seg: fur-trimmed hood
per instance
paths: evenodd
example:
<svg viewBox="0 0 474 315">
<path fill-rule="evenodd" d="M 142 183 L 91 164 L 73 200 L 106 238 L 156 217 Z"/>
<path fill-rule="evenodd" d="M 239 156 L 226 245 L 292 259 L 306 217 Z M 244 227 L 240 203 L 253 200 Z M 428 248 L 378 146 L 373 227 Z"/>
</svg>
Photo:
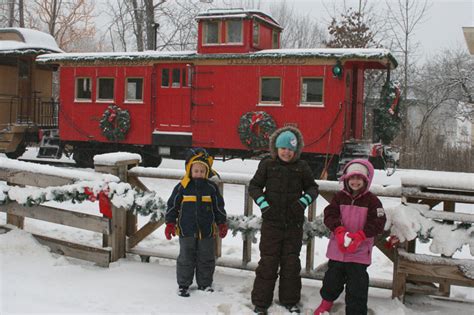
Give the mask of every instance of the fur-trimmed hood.
<svg viewBox="0 0 474 315">
<path fill-rule="evenodd" d="M 276 140 L 277 138 L 282 132 L 287 131 L 294 133 L 297 139 L 297 148 L 295 152 L 295 156 L 291 162 L 293 162 L 299 159 L 304 147 L 304 142 L 303 137 L 300 131 L 296 127 L 290 126 L 286 126 L 276 130 L 270 137 L 269 142 L 269 148 L 272 159 L 276 160 L 278 157 L 277 149 L 275 143 L 276 145 Z"/>
</svg>

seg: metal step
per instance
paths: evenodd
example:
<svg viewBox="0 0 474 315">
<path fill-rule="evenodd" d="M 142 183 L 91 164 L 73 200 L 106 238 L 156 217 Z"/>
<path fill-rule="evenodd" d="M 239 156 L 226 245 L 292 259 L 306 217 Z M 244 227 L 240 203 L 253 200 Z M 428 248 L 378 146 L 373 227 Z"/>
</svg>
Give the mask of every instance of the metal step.
<svg viewBox="0 0 474 315">
<path fill-rule="evenodd" d="M 49 130 L 43 130 L 43 136 L 41 140 L 39 149 L 37 154 L 37 158 L 54 158 L 59 159 L 62 155 L 62 150 L 60 144 L 59 134 L 57 129 L 53 129 Z"/>
</svg>

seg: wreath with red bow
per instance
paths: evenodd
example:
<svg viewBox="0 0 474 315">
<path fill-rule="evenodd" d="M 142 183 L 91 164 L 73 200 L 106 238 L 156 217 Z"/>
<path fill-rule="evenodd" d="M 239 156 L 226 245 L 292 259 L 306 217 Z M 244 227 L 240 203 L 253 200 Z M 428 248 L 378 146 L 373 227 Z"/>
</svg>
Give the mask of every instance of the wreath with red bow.
<svg viewBox="0 0 474 315">
<path fill-rule="evenodd" d="M 238 132 L 240 137 L 241 142 L 246 146 L 251 149 L 267 149 L 269 144 L 269 139 L 271 135 L 276 129 L 276 124 L 272 117 L 267 113 L 263 111 L 258 111 L 256 112 L 248 112 L 241 116 L 240 121 L 238 128 Z"/>
<path fill-rule="evenodd" d="M 119 107 L 115 105 L 110 105 L 105 111 L 100 122 L 100 127 L 103 135 L 110 141 L 120 141 L 125 139 L 127 133 L 130 128 L 130 115 L 128 110 L 123 110 Z"/>
</svg>

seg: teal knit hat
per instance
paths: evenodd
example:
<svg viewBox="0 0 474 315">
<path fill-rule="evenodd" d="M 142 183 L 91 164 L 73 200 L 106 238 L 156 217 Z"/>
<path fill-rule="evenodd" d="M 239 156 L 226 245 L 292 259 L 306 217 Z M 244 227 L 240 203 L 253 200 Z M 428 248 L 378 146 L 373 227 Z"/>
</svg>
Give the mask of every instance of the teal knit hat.
<svg viewBox="0 0 474 315">
<path fill-rule="evenodd" d="M 287 130 L 278 135 L 275 145 L 276 148 L 287 148 L 293 151 L 296 151 L 298 142 L 297 139 L 296 135 L 292 132 Z"/>
</svg>

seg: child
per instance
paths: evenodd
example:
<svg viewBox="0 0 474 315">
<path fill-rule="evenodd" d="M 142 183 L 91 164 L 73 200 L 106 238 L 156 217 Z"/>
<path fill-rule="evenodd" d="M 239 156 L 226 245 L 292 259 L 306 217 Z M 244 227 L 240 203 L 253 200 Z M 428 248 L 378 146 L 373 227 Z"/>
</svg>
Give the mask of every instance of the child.
<svg viewBox="0 0 474 315">
<path fill-rule="evenodd" d="M 191 150 L 191 154 L 186 161 L 185 165 L 186 173 L 180 184 L 176 185 L 169 199 L 165 219 L 166 224 L 165 235 L 168 240 L 173 236 L 179 235 L 180 252 L 177 261 L 177 281 L 179 286 L 178 295 L 189 298 L 189 287 L 193 281 L 195 270 L 198 289 L 207 292 L 213 292 L 212 286 L 215 263 L 214 238 L 217 232 L 217 224 L 219 236 L 223 238 L 227 235 L 226 213 L 224 209 L 224 201 L 216 184 L 208 179 L 217 173 L 212 168 L 213 160 L 204 149 L 199 148 Z"/>
<path fill-rule="evenodd" d="M 318 187 L 314 180 L 311 169 L 307 163 L 299 158 L 304 146 L 302 134 L 297 128 L 288 126 L 276 130 L 270 138 L 270 150 L 271 156 L 261 161 L 256 172 L 249 185 L 249 193 L 261 210 L 262 219 L 260 246 L 260 259 L 256 272 L 256 276 L 251 296 L 257 314 L 267 314 L 267 310 L 272 303 L 275 284 L 279 273 L 280 277 L 279 288 L 279 302 L 291 312 L 300 313 L 298 305 L 301 294 L 301 279 L 300 274 L 301 266 L 299 257 L 302 243 L 304 216 L 304 211 L 316 198 L 318 194 Z"/>
<path fill-rule="evenodd" d="M 328 246 L 326 255 L 329 259 L 328 267 L 323 280 L 323 285 L 320 291 L 323 300 L 313 314 L 317 315 L 329 312 L 334 302 L 344 290 L 344 283 L 346 287 L 346 314 L 367 314 L 367 308 L 369 277 L 366 270 L 371 263 L 372 249 L 375 237 L 383 232 L 386 219 L 381 202 L 375 195 L 368 191 L 374 175 L 374 169 L 371 163 L 366 160 L 357 159 L 348 163 L 345 167 L 341 179 L 344 185 L 343 189 L 334 196 L 331 202 L 324 210 L 324 222 L 331 232 L 330 240 Z"/>
</svg>

